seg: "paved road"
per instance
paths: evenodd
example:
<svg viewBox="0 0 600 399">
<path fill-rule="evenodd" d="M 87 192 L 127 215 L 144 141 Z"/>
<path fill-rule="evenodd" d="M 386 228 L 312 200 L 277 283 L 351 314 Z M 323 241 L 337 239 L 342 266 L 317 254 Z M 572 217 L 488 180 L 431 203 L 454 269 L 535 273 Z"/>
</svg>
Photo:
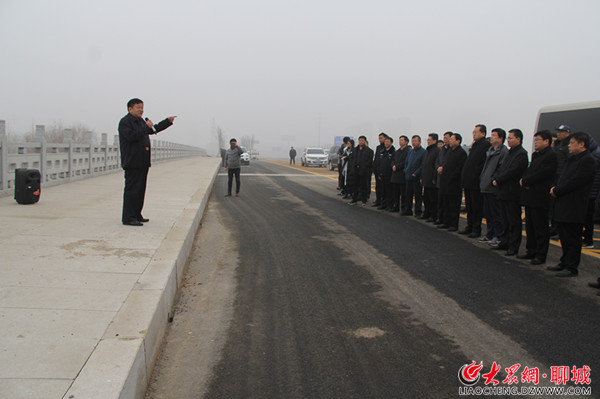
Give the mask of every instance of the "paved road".
<svg viewBox="0 0 600 399">
<path fill-rule="evenodd" d="M 453 398 L 458 397 L 458 371 L 463 364 L 482 361 L 486 373 L 495 361 L 504 369 L 495 377 L 501 382 L 506 376 L 503 370 L 519 362 L 518 378 L 525 367 L 540 369 L 541 384 L 550 386 L 550 366 L 592 367 L 592 390 L 600 388 L 594 373 L 600 366 L 598 334 L 600 300 L 585 283 L 600 272 L 596 258 L 586 257 L 578 279 L 557 279 L 552 273 L 488 249 L 486 245 L 434 228 L 431 224 L 365 207 L 349 207 L 335 193 L 335 182 L 320 175 L 324 169 L 312 169 L 310 174 L 273 163 L 257 162 L 242 170 L 242 197 L 224 197 L 226 177 L 219 176 L 196 245 L 172 324 L 146 398 Z M 549 260 L 557 261 L 558 249 L 552 248 Z"/>
</svg>

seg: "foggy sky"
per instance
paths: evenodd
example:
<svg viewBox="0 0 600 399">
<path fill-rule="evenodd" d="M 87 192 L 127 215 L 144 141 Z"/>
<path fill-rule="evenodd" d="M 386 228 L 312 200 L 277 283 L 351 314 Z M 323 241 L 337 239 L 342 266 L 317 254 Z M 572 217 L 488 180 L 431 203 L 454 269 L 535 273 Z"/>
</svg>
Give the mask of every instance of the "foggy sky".
<svg viewBox="0 0 600 399">
<path fill-rule="evenodd" d="M 201 146 L 216 154 L 213 124 L 222 128 L 228 138 L 253 135 L 261 142 L 256 146 L 262 156 L 286 156 L 289 146 L 332 145 L 334 135 L 366 135 L 373 144 L 382 130 L 394 137 L 451 130 L 461 133 L 469 144 L 474 124 L 483 123 L 491 127 L 520 128 L 526 133 L 525 146 L 529 149 L 537 112 L 542 106 L 600 99 L 600 55 L 598 51 L 600 2 L 596 0 L 475 0 L 447 1 L 355 0 L 155 1 L 80 1 L 0 0 L 0 119 L 6 119 L 8 134 L 30 133 L 34 124 L 84 124 L 97 133 L 117 134 L 117 123 L 126 112 L 126 101 L 135 96 L 145 101 L 145 115 L 157 122 L 168 115 L 178 115 L 174 126 L 156 138 Z"/>
</svg>

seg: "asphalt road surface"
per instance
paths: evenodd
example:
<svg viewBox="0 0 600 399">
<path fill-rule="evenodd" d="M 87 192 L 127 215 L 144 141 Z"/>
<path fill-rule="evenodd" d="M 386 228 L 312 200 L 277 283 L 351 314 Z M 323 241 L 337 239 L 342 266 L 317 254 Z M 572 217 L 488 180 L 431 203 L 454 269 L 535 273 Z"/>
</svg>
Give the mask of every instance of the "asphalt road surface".
<svg viewBox="0 0 600 399">
<path fill-rule="evenodd" d="M 242 168 L 241 197 L 225 197 L 227 176 L 220 175 L 196 241 L 175 312 L 147 393 L 148 398 L 457 398 L 463 385 L 458 377 L 462 365 L 482 362 L 481 375 L 490 371 L 494 362 L 500 366 L 497 387 L 536 387 L 522 381 L 524 368 L 539 370 L 539 387 L 565 387 L 550 380 L 567 366 L 570 376 L 586 377 L 584 366 L 591 367 L 590 385 L 569 382 L 566 387 L 591 387 L 594 398 L 600 386 L 596 371 L 600 370 L 599 297 L 586 284 L 600 275 L 597 258 L 585 255 L 579 278 L 559 279 L 542 267 L 508 257 L 480 242 L 438 229 L 422 221 L 361 206 L 350 207 L 337 195 L 335 175 L 320 168 L 289 168 L 285 164 L 262 161 Z M 517 383 L 508 384 L 506 369 L 518 363 Z M 556 264 L 561 251 L 552 246 L 547 265 Z M 475 386 L 492 388 L 481 379 Z"/>
</svg>

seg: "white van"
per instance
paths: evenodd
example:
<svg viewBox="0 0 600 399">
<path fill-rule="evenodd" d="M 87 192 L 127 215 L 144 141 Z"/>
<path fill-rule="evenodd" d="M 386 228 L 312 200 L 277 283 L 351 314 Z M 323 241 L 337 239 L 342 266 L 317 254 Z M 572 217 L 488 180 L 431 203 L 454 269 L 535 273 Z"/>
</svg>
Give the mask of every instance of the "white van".
<svg viewBox="0 0 600 399">
<path fill-rule="evenodd" d="M 571 129 L 571 133 L 580 132 L 584 132 L 590 134 L 600 144 L 600 101 L 592 101 L 590 102 L 585 102 L 543 107 L 539 110 L 536 122 L 535 132 L 542 130 L 548 130 L 554 133 L 559 125 L 568 125 Z"/>
</svg>

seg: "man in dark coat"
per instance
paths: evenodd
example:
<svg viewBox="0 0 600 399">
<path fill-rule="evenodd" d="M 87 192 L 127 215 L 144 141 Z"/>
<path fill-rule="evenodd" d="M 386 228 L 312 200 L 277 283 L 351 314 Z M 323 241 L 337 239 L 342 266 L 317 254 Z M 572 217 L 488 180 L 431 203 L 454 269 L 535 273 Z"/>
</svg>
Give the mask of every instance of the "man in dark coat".
<svg viewBox="0 0 600 399">
<path fill-rule="evenodd" d="M 293 146 L 292 146 L 289 152 L 290 161 L 290 165 L 294 164 L 295 166 L 295 158 L 297 155 L 297 153 Z"/>
<path fill-rule="evenodd" d="M 550 196 L 549 191 L 554 180 L 557 163 L 556 153 L 551 149 L 552 135 L 550 131 L 545 130 L 537 132 L 534 136 L 534 145 L 535 151 L 532 155 L 532 159 L 520 182 L 522 188 L 521 197 L 521 204 L 525 206 L 526 224 L 526 253 L 516 256 L 521 259 L 530 259 L 532 265 L 539 265 L 545 263 L 549 245 L 549 208 Z"/>
<path fill-rule="evenodd" d="M 440 193 L 442 198 L 442 202 L 444 217 L 444 223 L 437 228 L 446 228 L 450 231 L 458 231 L 459 216 L 461 199 L 461 174 L 467 155 L 461 145 L 462 139 L 461 135 L 457 133 L 453 133 L 450 137 L 449 142 L 449 149 L 446 154 L 446 158 L 441 175 Z"/>
<path fill-rule="evenodd" d="M 595 161 L 595 172 L 594 179 L 588 198 L 588 210 L 583 232 L 583 248 L 590 249 L 594 249 L 594 243 L 593 239 L 594 231 L 594 218 L 596 207 L 596 202 L 600 193 L 600 148 L 594 139 L 590 136 L 590 146 L 588 150 L 594 159 Z"/>
<path fill-rule="evenodd" d="M 379 144 L 376 148 L 374 152 L 374 157 L 373 168 L 375 179 L 376 199 L 372 206 L 379 207 L 381 204 L 382 189 L 380 176 L 378 175 L 379 171 L 379 159 L 381 152 L 384 148 L 384 139 L 389 136 L 382 131 L 378 136 Z"/>
<path fill-rule="evenodd" d="M 426 153 L 426 151 L 421 145 L 421 138 L 417 135 L 413 135 L 411 140 L 412 148 L 407 155 L 405 169 L 404 171 L 407 185 L 406 192 L 406 211 L 401 215 L 412 215 L 413 196 L 414 196 L 415 216 L 420 217 L 422 214 L 422 197 L 421 174 Z"/>
<path fill-rule="evenodd" d="M 494 176 L 493 185 L 498 188 L 498 198 L 501 204 L 502 217 L 504 230 L 499 244 L 492 248 L 500 250 L 506 250 L 506 256 L 511 256 L 516 255 L 520 246 L 522 235 L 522 222 L 520 200 L 520 181 L 528 165 L 528 159 L 527 152 L 522 146 L 523 135 L 521 130 L 517 129 L 513 129 L 508 132 L 507 142 L 510 149 Z"/>
<path fill-rule="evenodd" d="M 120 121 L 118 127 L 122 168 L 125 172 L 125 184 L 123 200 L 122 221 L 123 225 L 141 226 L 150 220 L 142 216 L 142 210 L 144 202 L 148 171 L 151 164 L 151 147 L 149 135 L 158 133 L 172 125 L 176 116 L 171 116 L 155 125 L 150 119 L 142 119 L 144 109 L 142 100 L 135 98 L 127 102 L 128 113 Z"/>
<path fill-rule="evenodd" d="M 441 176 L 446 158 L 446 155 L 449 150 L 449 140 L 453 132 L 448 131 L 444 133 L 443 138 L 444 145 L 441 148 L 435 163 L 435 167 L 437 176 L 436 186 L 438 190 L 438 212 L 436 216 L 436 220 L 434 221 L 434 225 L 440 225 L 444 223 L 444 219 L 442 201 L 440 189 L 441 185 Z"/>
<path fill-rule="evenodd" d="M 483 197 L 480 191 L 480 176 L 486 160 L 486 154 L 491 145 L 489 141 L 486 139 L 487 129 L 485 125 L 477 124 L 473 131 L 473 142 L 462 172 L 462 185 L 464 189 L 465 201 L 467 216 L 467 224 L 464 230 L 460 231 L 459 234 L 466 234 L 471 238 L 477 238 L 481 236 L 481 223 L 483 215 Z"/>
<path fill-rule="evenodd" d="M 338 157 L 338 187 L 337 187 L 340 192 L 338 195 L 345 195 L 344 179 L 343 170 L 343 157 L 348 143 L 351 137 L 345 136 L 343 139 L 342 144 L 339 148 L 337 153 Z"/>
<path fill-rule="evenodd" d="M 438 133 L 432 133 L 428 135 L 427 142 L 426 155 L 424 160 L 421 178 L 421 183 L 423 187 L 424 194 L 423 192 L 424 211 L 421 218 L 431 222 L 435 221 L 437 217 L 438 199 L 437 178 L 436 163 L 440 150 L 438 146 Z"/>
<path fill-rule="evenodd" d="M 407 136 L 403 135 L 399 137 L 399 147 L 395 152 L 392 161 L 392 171 L 391 182 L 393 186 L 393 206 L 391 212 L 404 212 L 406 208 L 406 179 L 404 173 L 406 158 L 411 148 L 408 144 L 409 140 Z"/>
<path fill-rule="evenodd" d="M 354 158 L 353 162 L 355 166 L 355 174 L 356 188 L 354 193 L 353 200 L 348 204 L 353 205 L 360 200 L 364 206 L 366 203 L 368 198 L 370 187 L 369 178 L 372 173 L 372 168 L 374 153 L 366 144 L 366 136 L 360 136 L 358 140 L 359 144 L 353 154 Z"/>
<path fill-rule="evenodd" d="M 378 159 L 379 163 L 377 170 L 377 174 L 381 185 L 381 191 L 380 206 L 376 209 L 385 210 L 393 207 L 393 188 L 391 183 L 392 167 L 392 161 L 395 150 L 393 143 L 393 138 L 386 136 L 384 140 L 384 146 L 380 151 Z"/>
<path fill-rule="evenodd" d="M 588 150 L 590 139 L 586 133 L 578 132 L 570 135 L 569 150 L 571 155 L 567 160 L 556 184 L 550 190 L 550 194 L 556 199 L 555 204 L 554 215 L 558 230 L 562 249 L 562 255 L 558 266 L 551 266 L 546 269 L 557 272 L 556 277 L 572 277 L 577 276 L 581 256 L 582 236 L 582 227 L 586 220 L 588 198 L 589 192 L 593 182 L 595 170 L 595 162 Z"/>
<path fill-rule="evenodd" d="M 557 181 L 569 155 L 569 137 L 571 133 L 571 130 L 569 126 L 562 124 L 556 129 L 557 140 L 553 144 L 553 149 L 557 155 L 558 166 L 556 171 L 555 182 Z M 554 236 L 558 234 L 557 228 L 554 223 L 554 218 L 553 214 L 555 197 L 551 197 L 550 204 L 550 213 L 552 225 L 550 236 Z"/>
</svg>

